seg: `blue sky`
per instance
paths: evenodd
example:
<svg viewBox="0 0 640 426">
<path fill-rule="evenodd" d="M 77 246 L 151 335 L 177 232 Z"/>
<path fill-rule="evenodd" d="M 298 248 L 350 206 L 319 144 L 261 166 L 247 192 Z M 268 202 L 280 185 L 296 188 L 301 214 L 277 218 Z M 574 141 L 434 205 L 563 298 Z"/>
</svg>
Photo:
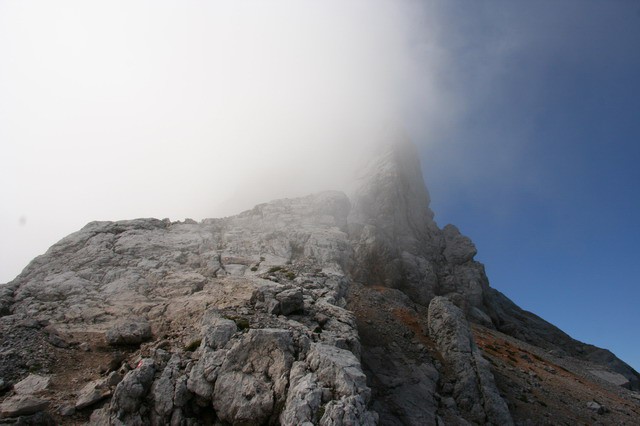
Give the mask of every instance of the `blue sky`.
<svg viewBox="0 0 640 426">
<path fill-rule="evenodd" d="M 452 66 L 453 89 L 468 95 L 469 107 L 450 131 L 441 134 L 442 142 L 423 154 L 424 174 L 432 196 L 432 206 L 439 224 L 454 223 L 477 244 L 477 259 L 485 263 L 491 284 L 520 305 L 556 325 L 579 340 L 607 348 L 640 371 L 640 222 L 637 215 L 640 208 L 640 3 L 636 1 L 563 1 L 559 2 L 492 2 L 449 11 L 465 34 L 451 46 L 456 63 Z M 494 59 L 484 54 L 506 39 L 514 45 Z M 476 74 L 490 68 L 485 77 Z"/>
</svg>

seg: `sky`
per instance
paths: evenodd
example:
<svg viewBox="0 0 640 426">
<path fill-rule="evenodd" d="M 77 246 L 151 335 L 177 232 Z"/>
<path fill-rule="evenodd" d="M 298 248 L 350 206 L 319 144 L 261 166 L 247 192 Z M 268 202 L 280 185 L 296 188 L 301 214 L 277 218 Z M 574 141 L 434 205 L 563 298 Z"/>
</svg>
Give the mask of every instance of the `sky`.
<svg viewBox="0 0 640 426">
<path fill-rule="evenodd" d="M 343 185 L 366 153 L 389 128 L 401 127 L 418 145 L 437 224 L 454 223 L 475 242 L 493 287 L 578 339 L 607 348 L 640 371 L 639 249 L 640 226 L 637 221 L 640 150 L 640 2 L 634 0 L 492 1 L 187 1 L 56 1 L 0 1 L 0 283 L 12 280 L 29 261 L 60 239 L 91 221 L 151 217 L 178 219 L 226 216 L 275 198 L 296 196 Z"/>
<path fill-rule="evenodd" d="M 423 166 L 438 224 L 455 223 L 478 247 L 477 259 L 484 263 L 492 286 L 507 295 L 520 306 L 553 323 L 577 339 L 609 349 L 640 371 L 640 248 L 640 224 L 637 213 L 640 207 L 640 1 L 585 1 L 537 2 L 481 2 L 450 6 L 461 35 L 448 46 L 456 61 L 450 72 L 452 88 L 468 99 L 468 108 L 455 119 L 456 126 L 423 152 Z"/>
</svg>

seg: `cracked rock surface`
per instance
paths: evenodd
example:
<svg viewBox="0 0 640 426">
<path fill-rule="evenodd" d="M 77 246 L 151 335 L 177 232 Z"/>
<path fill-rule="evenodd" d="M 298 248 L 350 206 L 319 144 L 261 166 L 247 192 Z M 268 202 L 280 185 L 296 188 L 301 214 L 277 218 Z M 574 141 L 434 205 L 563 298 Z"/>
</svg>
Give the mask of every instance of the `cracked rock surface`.
<svg viewBox="0 0 640 426">
<path fill-rule="evenodd" d="M 152 219 L 92 223 L 65 238 L 30 263 L 16 279 L 0 287 L 0 395 L 3 415 L 10 424 L 38 417 L 43 423 L 109 425 L 254 425 L 348 425 L 517 424 L 537 413 L 516 402 L 525 376 L 504 363 L 496 339 L 511 339 L 509 348 L 535 347 L 543 352 L 528 358 L 554 371 L 577 371 L 620 399 L 600 398 L 609 411 L 598 414 L 615 421 L 638 412 L 634 390 L 640 386 L 639 374 L 605 350 L 577 342 L 544 320 L 524 311 L 490 286 L 482 264 L 475 261 L 476 247 L 451 224 L 441 229 L 434 222 L 415 147 L 402 141 L 380 151 L 350 194 L 332 191 L 266 203 L 232 217 L 180 222 Z M 583 400 L 573 415 L 594 415 Z M 29 379 L 26 386 L 10 387 L 32 373 L 47 379 Z M 536 395 L 537 400 L 549 405 L 553 396 Z M 550 362 L 551 352 L 564 360 Z"/>
<path fill-rule="evenodd" d="M 479 351 L 473 340 L 468 323 L 461 310 L 447 299 L 439 296 L 431 300 L 428 312 L 428 325 L 430 334 L 447 365 L 453 371 L 453 396 L 460 411 L 465 413 L 468 418 L 479 424 L 487 424 L 512 425 L 513 422 L 505 401 L 501 398 L 488 364 Z"/>
</svg>

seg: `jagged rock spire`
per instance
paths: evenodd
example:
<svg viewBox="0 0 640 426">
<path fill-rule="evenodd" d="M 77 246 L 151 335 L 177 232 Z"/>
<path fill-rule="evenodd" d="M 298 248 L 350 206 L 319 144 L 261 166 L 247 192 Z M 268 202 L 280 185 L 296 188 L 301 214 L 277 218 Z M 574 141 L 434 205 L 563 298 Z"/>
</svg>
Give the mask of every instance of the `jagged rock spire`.
<svg viewBox="0 0 640 426">
<path fill-rule="evenodd" d="M 415 239 L 434 229 L 433 212 L 429 209 L 430 197 L 424 182 L 417 148 L 405 135 L 396 135 L 394 139 L 376 148 L 371 160 L 362 171 L 358 179 L 356 188 L 351 195 L 353 205 L 349 220 L 354 224 L 375 226 L 389 238 L 396 239 Z"/>
<path fill-rule="evenodd" d="M 397 133 L 375 149 L 373 157 L 361 173 L 356 186 L 349 196 L 353 205 L 348 219 L 351 240 L 355 242 L 352 274 L 355 279 L 366 283 L 399 288 L 426 304 L 435 294 L 438 279 L 431 261 L 442 256 L 443 238 L 433 219 L 433 213 L 429 207 L 430 199 L 422 174 L 418 149 L 405 135 Z"/>
</svg>

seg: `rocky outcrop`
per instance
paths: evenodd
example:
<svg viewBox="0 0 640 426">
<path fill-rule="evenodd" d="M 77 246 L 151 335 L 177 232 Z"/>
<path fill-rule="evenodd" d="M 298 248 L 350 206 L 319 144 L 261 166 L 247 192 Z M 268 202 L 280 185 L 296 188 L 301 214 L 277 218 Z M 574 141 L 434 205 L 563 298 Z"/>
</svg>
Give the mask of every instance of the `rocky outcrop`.
<svg viewBox="0 0 640 426">
<path fill-rule="evenodd" d="M 141 360 L 136 368 L 128 373 L 117 387 L 108 410 L 112 424 L 147 424 L 143 417 L 151 410 L 150 419 L 158 424 L 186 422 L 210 418 L 233 424 L 301 424 L 305 422 L 340 425 L 345 424 L 376 424 L 376 415 L 368 411 L 369 391 L 358 360 L 350 351 L 325 344 L 313 342 L 299 330 L 276 328 L 253 329 L 235 332 L 236 323 L 219 318 L 211 319 L 212 314 L 206 314 L 203 323 L 203 341 L 193 357 L 180 352 L 172 355 L 161 349 L 155 351 L 153 357 Z"/>
<path fill-rule="evenodd" d="M 0 405 L 0 417 L 13 417 L 33 414 L 41 411 L 48 407 L 49 403 L 48 401 L 31 395 L 18 395 L 5 399 Z"/>
<path fill-rule="evenodd" d="M 442 297 L 435 297 L 429 305 L 428 318 L 429 332 L 448 367 L 453 371 L 453 396 L 458 407 L 465 417 L 479 424 L 512 425 L 513 422 L 505 401 L 501 398 L 488 363 L 482 356 L 475 344 L 466 319 L 461 310 L 447 299 Z"/>
<path fill-rule="evenodd" d="M 135 353 L 139 361 L 130 360 L 131 369 L 114 389 L 99 378 L 78 389 L 74 400 L 77 416 L 98 405 L 94 421 L 115 424 L 178 424 L 182 422 L 277 423 L 284 419 L 304 419 L 314 424 L 376 424 L 376 414 L 368 410 L 370 394 L 359 362 L 360 348 L 354 316 L 344 308 L 348 280 L 341 268 L 350 252 L 345 226 L 349 203 L 344 194 L 328 192 L 297 200 L 285 200 L 261 206 L 233 218 L 207 221 L 203 224 L 166 222 L 152 219 L 109 223 L 93 223 L 53 247 L 48 254 L 32 262 L 20 279 L 11 318 L 28 314 L 39 320 L 54 320 L 61 331 L 71 336 L 87 333 L 104 336 L 105 343 Z M 314 388 L 317 399 L 309 400 L 301 389 Z M 108 405 L 100 410 L 98 402 L 109 398 Z M 44 293 L 39 291 L 40 282 L 50 285 Z"/>
<path fill-rule="evenodd" d="M 115 390 L 110 406 L 111 418 L 111 424 L 119 425 L 138 424 L 144 424 L 149 422 L 142 419 L 148 411 L 148 407 L 145 402 L 153 381 L 156 370 L 156 365 L 152 359 L 143 359 L 138 364 L 135 369 L 129 372 L 120 383 Z"/>
<path fill-rule="evenodd" d="M 352 195 L 353 205 L 348 217 L 349 231 L 354 248 L 354 255 L 350 273 L 357 281 L 401 289 L 425 304 L 435 295 L 437 280 L 437 267 L 435 263 L 441 254 L 443 242 L 439 230 L 433 219 L 433 213 L 428 207 L 430 199 L 424 183 L 416 147 L 403 139 L 396 145 L 381 147 L 377 156 L 364 169 Z"/>
<path fill-rule="evenodd" d="M 151 337 L 151 327 L 145 318 L 127 318 L 116 323 L 104 334 L 107 342 L 112 345 L 132 345 L 139 344 L 150 339 Z"/>
<path fill-rule="evenodd" d="M 428 206 L 429 196 L 424 185 L 416 147 L 399 137 L 399 142 L 382 148 L 366 169 L 351 196 L 353 207 L 349 215 L 349 229 L 354 251 L 351 273 L 355 280 L 374 285 L 397 288 L 422 305 L 427 307 L 434 296 L 445 296 L 462 309 L 466 317 L 473 322 L 498 330 L 538 346 L 602 365 L 626 378 L 631 389 L 640 389 L 640 374 L 606 350 L 574 340 L 556 327 L 533 314 L 523 310 L 495 289 L 491 288 L 482 264 L 474 260 L 477 250 L 473 242 L 451 224 L 440 229 L 433 220 L 433 214 Z"/>
<path fill-rule="evenodd" d="M 236 216 L 197 222 L 143 219 L 115 222 L 92 222 L 34 259 L 14 281 L 0 287 L 0 378 L 19 382 L 30 369 L 50 378 L 56 389 L 39 394 L 60 423 L 88 421 L 92 424 L 172 425 L 227 424 L 339 425 L 510 424 L 515 416 L 499 393 L 509 392 L 508 367 L 497 370 L 473 342 L 477 327 L 510 336 L 570 358 L 581 359 L 594 377 L 614 379 L 631 388 L 638 388 L 638 374 L 607 351 L 579 343 L 534 315 L 523 311 L 490 287 L 482 265 L 474 260 L 476 246 L 452 224 L 441 229 L 434 222 L 415 147 L 406 142 L 381 149 L 350 195 L 334 191 L 261 204 Z M 9 416 L 40 415 L 44 406 L 33 403 L 27 411 L 4 410 Z M 19 385 L 4 396 L 8 408 L 18 403 Z"/>
<path fill-rule="evenodd" d="M 93 405 L 106 398 L 110 397 L 112 394 L 112 387 L 115 387 L 119 383 L 122 378 L 117 372 L 112 372 L 110 376 L 106 378 L 92 381 L 86 384 L 78 393 L 74 408 L 80 410 Z"/>
<path fill-rule="evenodd" d="M 29 376 L 17 383 L 13 387 L 13 391 L 17 394 L 27 395 L 28 394 L 33 394 L 46 390 L 50 383 L 50 377 L 37 375 L 35 374 L 30 374 Z"/>
<path fill-rule="evenodd" d="M 208 381 L 213 384 L 212 403 L 219 418 L 223 421 L 236 424 L 249 422 L 266 423 L 271 417 L 278 418 L 278 408 L 284 405 L 290 372 L 294 359 L 293 335 L 290 331 L 279 329 L 251 330 L 238 341 L 233 344 L 224 358 L 218 357 L 224 360 L 218 368 L 214 362 L 212 368 L 205 367 L 205 374 Z"/>
<path fill-rule="evenodd" d="M 491 318 L 491 324 L 500 331 L 534 345 L 545 349 L 561 356 L 569 356 L 594 363 L 604 367 L 609 371 L 623 376 L 625 380 L 622 384 L 631 389 L 640 390 L 640 374 L 609 351 L 598 347 L 580 342 L 572 338 L 561 330 L 531 312 L 524 311 L 499 291 L 490 288 L 484 295 L 487 311 Z"/>
</svg>

